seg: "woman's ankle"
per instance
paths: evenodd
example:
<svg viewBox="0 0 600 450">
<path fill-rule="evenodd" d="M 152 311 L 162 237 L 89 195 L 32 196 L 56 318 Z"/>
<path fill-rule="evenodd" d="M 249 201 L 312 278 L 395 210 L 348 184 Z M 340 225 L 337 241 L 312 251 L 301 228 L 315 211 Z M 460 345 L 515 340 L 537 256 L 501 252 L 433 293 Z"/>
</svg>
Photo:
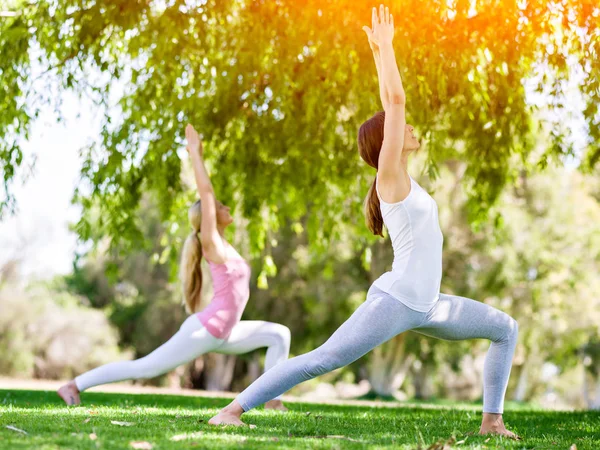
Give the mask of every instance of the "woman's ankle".
<svg viewBox="0 0 600 450">
<path fill-rule="evenodd" d="M 491 427 L 504 427 L 502 415 L 501 413 L 483 413 L 482 422 L 482 427 L 490 428 Z"/>
<path fill-rule="evenodd" d="M 224 413 L 234 415 L 238 417 L 240 417 L 244 412 L 243 408 L 241 406 L 238 402 L 237 400 L 234 400 L 221 411 Z"/>
</svg>

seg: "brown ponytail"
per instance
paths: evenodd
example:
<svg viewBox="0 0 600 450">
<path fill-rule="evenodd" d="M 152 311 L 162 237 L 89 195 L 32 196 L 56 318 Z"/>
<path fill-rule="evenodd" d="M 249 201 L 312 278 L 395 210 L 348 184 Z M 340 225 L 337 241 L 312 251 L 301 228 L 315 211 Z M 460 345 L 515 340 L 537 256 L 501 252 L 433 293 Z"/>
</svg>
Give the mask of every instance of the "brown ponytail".
<svg viewBox="0 0 600 450">
<path fill-rule="evenodd" d="M 383 219 L 380 208 L 380 202 L 376 190 L 376 183 L 377 179 L 375 178 L 364 201 L 364 211 L 366 219 L 366 225 L 373 234 L 383 237 Z"/>
<path fill-rule="evenodd" d="M 182 282 L 183 292 L 185 300 L 186 309 L 190 314 L 196 312 L 199 308 L 201 300 L 202 276 L 201 264 L 202 254 L 202 246 L 198 235 L 200 230 L 201 214 L 200 201 L 196 201 L 190 208 L 188 212 L 188 216 L 194 230 L 186 239 L 184 243 L 180 265 L 180 278 Z"/>
<path fill-rule="evenodd" d="M 360 156 L 367 164 L 378 170 L 379 155 L 383 141 L 384 134 L 385 112 L 378 112 L 374 116 L 363 123 L 359 129 L 358 136 L 358 147 Z M 373 234 L 383 237 L 383 220 L 380 209 L 380 204 L 376 189 L 376 177 L 370 188 L 364 203 L 364 210 L 367 226 Z"/>
</svg>

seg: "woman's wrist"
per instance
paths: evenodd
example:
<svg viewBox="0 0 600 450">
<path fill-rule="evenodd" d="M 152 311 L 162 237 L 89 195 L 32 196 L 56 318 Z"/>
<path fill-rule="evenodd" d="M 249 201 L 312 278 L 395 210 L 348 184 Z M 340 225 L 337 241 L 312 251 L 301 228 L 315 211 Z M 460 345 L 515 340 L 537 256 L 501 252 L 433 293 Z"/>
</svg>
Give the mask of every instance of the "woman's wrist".
<svg viewBox="0 0 600 450">
<path fill-rule="evenodd" d="M 192 151 L 190 151 L 190 156 L 192 160 L 200 160 L 198 161 L 203 162 L 203 158 L 199 150 L 200 149 L 196 149 Z"/>
<path fill-rule="evenodd" d="M 390 42 L 384 42 L 379 44 L 379 48 L 380 50 L 385 49 L 393 49 L 393 46 L 392 41 L 388 41 Z"/>
</svg>

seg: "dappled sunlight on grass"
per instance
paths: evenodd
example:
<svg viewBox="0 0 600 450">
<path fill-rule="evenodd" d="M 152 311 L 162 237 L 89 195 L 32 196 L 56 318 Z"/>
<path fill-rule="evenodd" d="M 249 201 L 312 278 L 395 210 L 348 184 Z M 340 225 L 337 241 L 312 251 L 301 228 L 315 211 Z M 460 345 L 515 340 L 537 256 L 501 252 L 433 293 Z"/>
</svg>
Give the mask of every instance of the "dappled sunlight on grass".
<svg viewBox="0 0 600 450">
<path fill-rule="evenodd" d="M 248 448 L 332 449 L 349 448 L 389 448 L 414 449 L 420 445 L 425 448 L 434 443 L 453 440 L 461 443 L 459 448 L 523 448 L 523 442 L 526 448 L 568 448 L 574 443 L 579 450 L 600 448 L 600 412 L 560 412 L 527 410 L 523 407 L 506 413 L 505 419 L 510 428 L 526 439 L 519 443 L 496 437 L 482 437 L 477 435 L 481 415 L 476 406 L 453 408 L 448 404 L 443 405 L 380 407 L 290 403 L 291 410 L 286 413 L 257 409 L 245 415 L 244 420 L 255 427 L 212 427 L 206 423 L 229 399 L 174 396 L 85 393 L 83 406 L 66 407 L 53 392 L 35 391 L 0 391 L 0 448 L 21 449 L 68 449 L 130 448 L 130 442 L 147 442 L 156 449 L 195 448 L 227 449 Z"/>
</svg>

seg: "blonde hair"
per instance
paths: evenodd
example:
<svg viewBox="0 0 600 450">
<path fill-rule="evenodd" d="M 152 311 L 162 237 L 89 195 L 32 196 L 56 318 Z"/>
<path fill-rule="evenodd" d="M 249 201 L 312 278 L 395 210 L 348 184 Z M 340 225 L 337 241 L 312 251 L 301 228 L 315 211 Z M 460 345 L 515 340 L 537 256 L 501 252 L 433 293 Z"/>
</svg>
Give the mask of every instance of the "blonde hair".
<svg viewBox="0 0 600 450">
<path fill-rule="evenodd" d="M 180 266 L 180 277 L 182 284 L 187 313 L 195 313 L 199 308 L 201 300 L 202 276 L 201 264 L 202 254 L 202 245 L 199 237 L 201 221 L 201 204 L 199 199 L 188 209 L 188 217 L 193 230 L 184 242 Z"/>
</svg>

